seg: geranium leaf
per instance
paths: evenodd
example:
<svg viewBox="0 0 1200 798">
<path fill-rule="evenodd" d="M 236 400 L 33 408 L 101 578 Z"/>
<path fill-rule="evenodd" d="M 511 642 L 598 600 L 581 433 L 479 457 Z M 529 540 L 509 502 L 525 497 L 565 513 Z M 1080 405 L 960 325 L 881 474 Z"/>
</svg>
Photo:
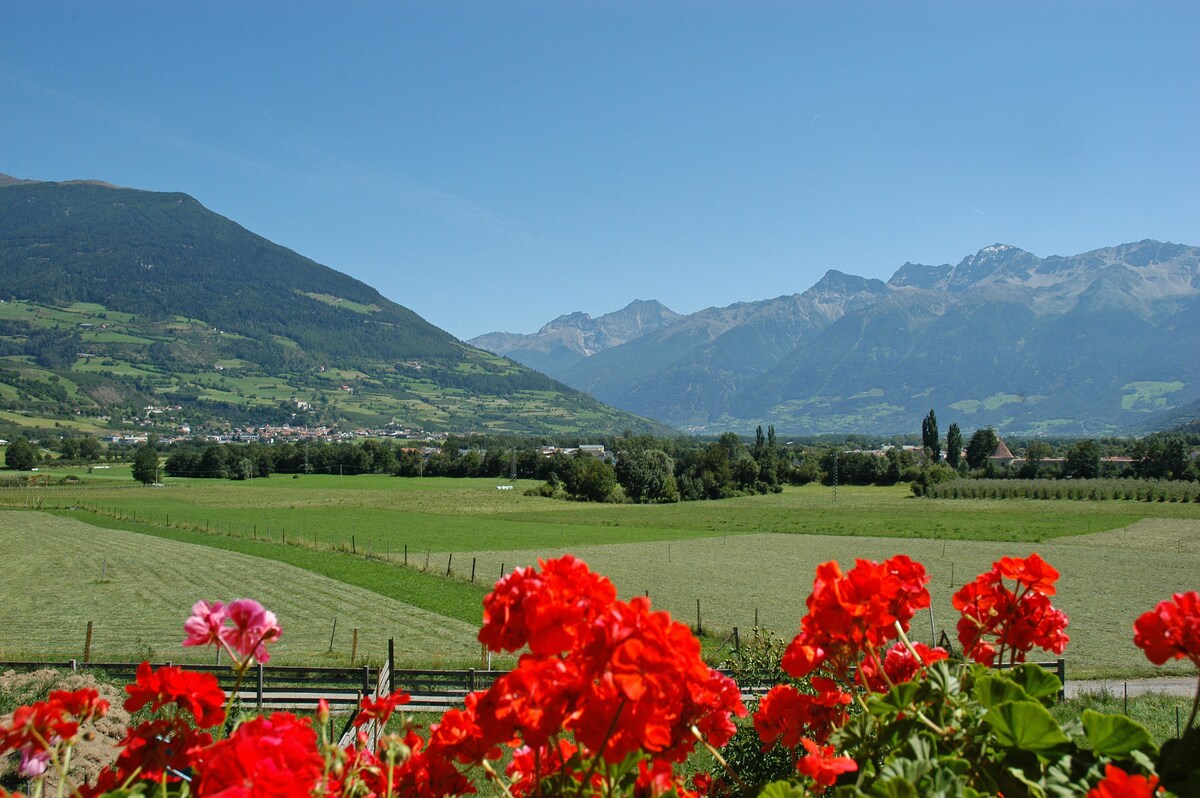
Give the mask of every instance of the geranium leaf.
<svg viewBox="0 0 1200 798">
<path fill-rule="evenodd" d="M 896 714 L 911 707 L 920 688 L 920 684 L 914 681 L 898 684 L 886 693 L 878 695 L 871 704 L 873 710 L 877 707 L 882 710 L 884 714 Z M 881 714 L 873 711 L 872 714 Z"/>
<path fill-rule="evenodd" d="M 1056 673 L 1047 670 L 1039 665 L 1031 663 L 1023 663 L 1009 671 L 1008 677 L 1032 697 L 1047 705 L 1054 703 L 1063 687 Z"/>
<path fill-rule="evenodd" d="M 1184 732 L 1182 738 L 1170 740 L 1164 743 L 1156 766 L 1164 787 L 1179 796 L 1193 796 L 1200 795 L 1200 771 L 1195 763 L 1200 762 L 1200 727 L 1194 727 Z"/>
<path fill-rule="evenodd" d="M 1139 724 L 1122 715 L 1107 715 L 1088 709 L 1083 712 L 1081 720 L 1086 736 L 1094 751 L 1098 754 L 1115 758 L 1126 758 L 1135 751 L 1139 750 L 1154 753 L 1158 750 L 1148 731 Z"/>
<path fill-rule="evenodd" d="M 760 798 L 807 798 L 808 793 L 796 785 L 785 781 L 777 781 L 766 785 L 758 794 Z"/>
<path fill-rule="evenodd" d="M 988 710 L 983 720 L 991 726 L 1000 745 L 1041 754 L 1070 742 L 1063 732 L 1057 722 L 1041 704 L 1033 701 L 1016 701 L 1002 703 Z"/>
<path fill-rule="evenodd" d="M 974 696 L 984 707 L 991 708 L 1006 702 L 1035 701 L 1036 699 L 1021 687 L 1005 676 L 995 675 L 987 675 L 979 678 L 976 682 L 974 688 Z"/>
</svg>

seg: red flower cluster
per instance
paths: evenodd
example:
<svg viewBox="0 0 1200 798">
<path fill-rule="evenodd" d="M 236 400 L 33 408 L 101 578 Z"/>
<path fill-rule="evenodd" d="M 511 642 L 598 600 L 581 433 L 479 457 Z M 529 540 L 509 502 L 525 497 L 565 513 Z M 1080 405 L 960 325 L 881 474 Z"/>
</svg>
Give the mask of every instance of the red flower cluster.
<svg viewBox="0 0 1200 798">
<path fill-rule="evenodd" d="M 836 756 L 833 746 L 820 746 L 805 737 L 801 742 L 808 753 L 797 762 L 797 770 L 802 774 L 811 778 L 818 784 L 825 787 L 832 786 L 841 773 L 854 772 L 858 770 L 858 764 L 852 758 Z"/>
<path fill-rule="evenodd" d="M 76 738 L 81 724 L 91 718 L 103 716 L 107 711 L 109 704 L 100 698 L 96 689 L 86 688 L 74 691 L 52 691 L 45 701 L 17 708 L 9 724 L 0 726 L 0 753 L 18 749 L 21 753 L 20 772 L 27 778 L 37 777 L 45 771 L 57 746 L 61 743 Z"/>
<path fill-rule="evenodd" d="M 374 700 L 369 697 L 363 697 L 358 715 L 354 719 L 353 724 L 357 729 L 373 721 L 378 723 L 381 728 L 386 725 L 392 715 L 398 707 L 409 702 L 412 698 L 407 692 L 398 691 Z M 322 711 L 327 711 L 327 706 L 323 706 Z"/>
<path fill-rule="evenodd" d="M 850 571 L 843 574 L 835 560 L 818 566 L 812 593 L 807 599 L 808 613 L 801 621 L 801 630 L 788 647 L 782 661 L 783 670 L 797 678 L 802 678 L 818 668 L 825 668 L 843 677 L 867 655 L 877 657 L 878 650 L 898 636 L 897 623 L 905 630 L 916 611 L 929 607 L 930 599 L 926 585 L 929 579 L 923 567 L 902 554 L 880 563 L 859 559 Z"/>
<path fill-rule="evenodd" d="M 143 662 L 138 669 L 135 683 L 126 686 L 125 690 L 130 696 L 125 703 L 125 710 L 135 712 L 149 704 L 154 712 L 169 704 L 174 704 L 192 715 L 198 727 L 209 728 L 219 724 L 225 719 L 224 706 L 226 696 L 216 677 L 208 673 L 186 671 L 178 667 L 166 666 L 154 671 L 148 662 Z"/>
<path fill-rule="evenodd" d="M 819 565 L 799 633 L 788 646 L 781 661 L 783 670 L 799 680 L 821 668 L 845 683 L 855 682 L 874 691 L 887 689 L 888 683 L 910 679 L 925 665 L 947 655 L 943 651 L 922 646 L 919 660 L 901 643 L 884 657 L 881 651 L 905 629 L 917 611 L 929 607 L 928 577 L 922 565 L 901 554 L 880 563 L 861 559 L 845 574 L 834 560 Z M 857 769 L 852 760 L 832 755 L 832 749 L 819 747 L 845 722 L 852 695 L 843 691 L 833 679 L 812 676 L 809 681 L 815 694 L 806 694 L 789 685 L 777 685 L 761 701 L 753 719 L 765 751 L 777 742 L 797 754 L 797 770 L 825 786 L 832 784 L 840 773 Z"/>
<path fill-rule="evenodd" d="M 477 763 L 498 755 L 500 746 L 520 739 L 532 752 L 522 759 L 520 784 L 531 785 L 556 772 L 563 779 L 561 735 L 569 731 L 578 747 L 573 762 L 598 757 L 610 764 L 620 763 L 636 752 L 646 752 L 658 763 L 682 762 L 695 745 L 694 727 L 713 746 L 722 746 L 736 731 L 729 715 L 745 713 L 736 684 L 710 668 L 700 658 L 700 646 L 688 628 L 662 612 L 652 612 L 647 598 L 618 601 L 612 582 L 591 572 L 584 563 L 570 556 L 540 564 L 542 570 L 518 569 L 500 581 L 486 600 L 480 640 L 496 651 L 529 648 L 513 671 L 497 680 L 491 689 L 468 702 L 465 710 L 451 710 L 432 728 L 431 747 L 443 749 L 463 763 Z M 655 765 L 647 774 L 648 784 L 661 782 L 663 765 Z"/>
<path fill-rule="evenodd" d="M 218 742 L 198 757 L 199 777 L 194 787 L 198 798 L 309 798 L 324 773 L 324 761 L 318 752 L 316 735 L 307 719 L 300 719 L 287 713 L 275 713 L 268 717 L 258 717 L 239 726 L 229 738 Z"/>
<path fill-rule="evenodd" d="M 948 652 L 939 647 L 930 647 L 920 642 L 914 642 L 910 646 L 903 643 L 897 643 L 888 650 L 883 658 L 881 673 L 875 658 L 865 659 L 858 674 L 860 679 L 871 691 L 884 692 L 894 685 L 911 681 L 919 675 L 923 674 L 926 667 L 934 662 L 948 658 Z"/>
<path fill-rule="evenodd" d="M 219 726 L 225 719 L 224 704 L 226 697 L 213 674 L 185 671 L 177 667 L 167 666 L 154 670 L 144 661 L 138 669 L 135 683 L 125 687 L 129 697 L 124 704 L 126 711 L 135 712 L 147 706 L 154 712 L 170 706 L 177 710 L 164 717 L 153 718 L 127 730 L 126 736 L 118 744 L 121 749 L 115 767 L 103 770 L 97 784 L 85 791 L 89 795 L 97 795 L 133 780 L 179 781 L 181 773 L 193 764 L 202 751 L 212 744 L 212 735 L 199 730 Z"/>
<path fill-rule="evenodd" d="M 1154 610 L 1141 615 L 1134 623 L 1134 643 L 1143 650 L 1150 661 L 1156 665 L 1161 665 L 1171 659 L 1187 658 L 1200 668 L 1200 594 L 1194 591 L 1175 593 L 1170 601 L 1161 601 Z"/>
<path fill-rule="evenodd" d="M 755 728 L 766 751 L 777 742 L 787 748 L 797 748 L 803 738 L 812 737 L 823 744 L 837 728 L 844 724 L 847 716 L 846 708 L 852 701 L 852 696 L 840 690 L 832 680 L 815 677 L 810 680 L 815 694 L 802 693 L 793 685 L 777 685 L 761 699 L 753 719 Z"/>
<path fill-rule="evenodd" d="M 963 614 L 957 625 L 958 636 L 966 655 L 978 662 L 991 666 L 998 660 L 1011 664 L 1024 661 L 1028 652 L 1035 646 L 1061 655 L 1069 639 L 1064 630 L 1068 622 L 1065 614 L 1052 606 L 1049 597 L 1055 594 L 1058 573 L 1035 553 L 1026 558 L 1001 558 L 992 568 L 961 588 L 953 597 L 953 606 Z M 1011 590 L 1004 583 L 1005 579 L 1015 580 L 1016 588 Z"/>
<path fill-rule="evenodd" d="M 354 748 L 341 753 L 343 759 L 317 794 L 323 796 L 404 796 L 408 798 L 436 798 L 469 794 L 475 791 L 470 783 L 441 752 L 430 746 L 412 729 L 406 729 L 403 734 L 382 736 L 375 752 L 365 748 Z"/>
<path fill-rule="evenodd" d="M 1086 798 L 1153 798 L 1161 793 L 1156 777 L 1148 777 L 1127 774 L 1123 769 L 1108 763 L 1105 767 L 1105 778 L 1098 783 L 1095 788 L 1088 792 Z"/>
</svg>

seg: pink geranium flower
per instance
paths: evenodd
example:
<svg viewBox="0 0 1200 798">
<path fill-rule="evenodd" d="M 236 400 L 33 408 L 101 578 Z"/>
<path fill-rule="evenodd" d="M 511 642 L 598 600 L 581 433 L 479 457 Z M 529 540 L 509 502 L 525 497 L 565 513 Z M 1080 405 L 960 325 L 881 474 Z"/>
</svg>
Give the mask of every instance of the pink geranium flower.
<svg viewBox="0 0 1200 798">
<path fill-rule="evenodd" d="M 251 655 L 259 662 L 266 663 L 270 656 L 264 644 L 277 640 L 281 634 L 281 628 L 274 613 L 266 610 L 256 601 L 249 599 L 241 599 L 231 602 L 225 609 L 228 620 L 232 622 L 232 626 L 223 626 L 220 631 L 220 638 L 225 644 L 244 658 Z"/>
<path fill-rule="evenodd" d="M 183 646 L 192 646 L 219 645 L 221 641 L 221 630 L 227 615 L 227 610 L 221 602 L 210 603 L 201 599 L 193 605 L 191 615 L 185 622 L 184 626 L 187 636 L 183 642 Z"/>
</svg>

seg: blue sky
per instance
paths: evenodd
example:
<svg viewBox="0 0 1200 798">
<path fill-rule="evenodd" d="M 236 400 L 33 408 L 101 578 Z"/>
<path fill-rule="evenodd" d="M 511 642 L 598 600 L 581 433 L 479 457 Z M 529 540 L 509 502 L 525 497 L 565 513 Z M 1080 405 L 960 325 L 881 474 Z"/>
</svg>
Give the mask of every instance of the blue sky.
<svg viewBox="0 0 1200 798">
<path fill-rule="evenodd" d="M 651 297 L 680 312 L 804 291 L 829 268 L 885 279 L 904 262 L 951 263 L 989 243 L 1011 243 L 1041 255 L 1070 254 L 1147 237 L 1200 245 L 1200 3 L 789 3 L 632 2 L 62 3 L 5 1 L 0 59 L 0 172 L 33 179 L 97 178 L 136 188 L 185 192 L 249 229 L 366 282 L 461 338 L 493 330 L 530 332 L 557 314 L 581 309 L 596 315 Z"/>
</svg>

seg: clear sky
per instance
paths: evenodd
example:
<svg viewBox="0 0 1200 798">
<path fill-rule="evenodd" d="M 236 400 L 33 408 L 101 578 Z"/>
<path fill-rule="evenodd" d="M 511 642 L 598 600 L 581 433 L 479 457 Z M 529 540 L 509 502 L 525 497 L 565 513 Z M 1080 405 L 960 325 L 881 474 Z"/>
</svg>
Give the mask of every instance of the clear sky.
<svg viewBox="0 0 1200 798">
<path fill-rule="evenodd" d="M 904 262 L 949 263 L 997 241 L 1042 254 L 1070 254 L 1148 237 L 1200 245 L 1200 2 L 1064 2 L 522 2 L 60 2 L 0 0 L 0 172 L 39 180 L 95 178 L 131 187 L 184 192 L 265 237 L 358 278 L 461 338 L 495 330 L 530 332 L 561 312 L 610 312 L 637 298 L 659 300 L 678 312 L 804 291 L 829 268 L 886 279 Z"/>
</svg>

